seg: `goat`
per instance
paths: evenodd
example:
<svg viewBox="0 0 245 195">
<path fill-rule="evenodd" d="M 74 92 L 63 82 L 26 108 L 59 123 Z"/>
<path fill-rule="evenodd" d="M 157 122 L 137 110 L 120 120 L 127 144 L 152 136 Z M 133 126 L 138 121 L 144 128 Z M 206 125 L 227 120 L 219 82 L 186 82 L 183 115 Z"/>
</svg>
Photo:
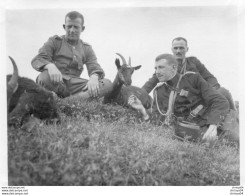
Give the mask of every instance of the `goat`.
<svg viewBox="0 0 245 195">
<path fill-rule="evenodd" d="M 21 126 L 25 117 L 28 117 L 32 115 L 37 118 L 42 119 L 50 119 L 59 118 L 57 106 L 55 101 L 55 97 L 52 92 L 49 91 L 38 85 L 33 81 L 28 78 L 18 76 L 18 69 L 16 64 L 14 60 L 9 56 L 10 59 L 13 65 L 13 75 L 7 75 L 7 99 L 8 121 L 8 125 Z"/>
<path fill-rule="evenodd" d="M 151 96 L 143 89 L 135 86 L 131 86 L 132 80 L 131 78 L 134 71 L 134 70 L 138 70 L 141 66 L 141 65 L 133 67 L 131 65 L 131 59 L 129 56 L 129 60 L 127 65 L 125 58 L 121 55 L 122 54 L 116 53 L 122 60 L 123 64 L 121 66 L 120 64 L 120 60 L 117 58 L 115 61 L 118 71 L 116 76 L 113 82 L 113 87 L 112 92 L 108 95 L 104 97 L 104 103 L 109 103 L 114 101 L 120 105 L 129 107 L 128 103 L 128 99 L 130 95 L 134 95 L 141 101 L 143 105 L 146 109 L 150 108 L 152 100 Z"/>
</svg>

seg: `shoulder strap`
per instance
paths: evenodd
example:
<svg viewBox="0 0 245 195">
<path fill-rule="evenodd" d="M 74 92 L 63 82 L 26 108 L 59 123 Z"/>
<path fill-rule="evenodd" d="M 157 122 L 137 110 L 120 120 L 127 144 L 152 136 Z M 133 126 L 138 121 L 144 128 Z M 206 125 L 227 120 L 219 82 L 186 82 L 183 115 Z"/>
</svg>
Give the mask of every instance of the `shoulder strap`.
<svg viewBox="0 0 245 195">
<path fill-rule="evenodd" d="M 57 40 L 60 40 L 56 42 L 57 44 L 57 46 L 56 51 L 59 51 L 62 45 L 63 37 L 64 36 L 60 36 L 56 35 L 53 37 Z"/>
<path fill-rule="evenodd" d="M 184 75 L 181 74 L 177 83 L 176 87 L 176 91 L 172 90 L 170 94 L 169 99 L 168 109 L 166 115 L 167 113 L 167 116 L 165 120 L 165 124 L 166 122 L 166 120 L 170 120 L 171 117 L 173 113 L 174 105 L 177 94 L 177 93 L 179 86 L 180 82 L 182 78 L 186 73 L 182 74 Z M 167 123 L 168 124 L 170 121 L 167 122 Z M 167 119 L 168 118 L 170 119 Z"/>
</svg>

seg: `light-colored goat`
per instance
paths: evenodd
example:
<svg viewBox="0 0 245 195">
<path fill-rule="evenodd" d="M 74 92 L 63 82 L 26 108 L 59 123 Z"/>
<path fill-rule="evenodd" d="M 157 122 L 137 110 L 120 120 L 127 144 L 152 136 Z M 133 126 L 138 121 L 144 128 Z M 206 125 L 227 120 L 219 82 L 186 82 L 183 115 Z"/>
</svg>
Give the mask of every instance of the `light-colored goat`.
<svg viewBox="0 0 245 195">
<path fill-rule="evenodd" d="M 134 71 L 134 70 L 138 70 L 141 66 L 141 65 L 133 67 L 131 65 L 131 59 L 129 56 L 129 60 L 127 64 L 125 59 L 121 54 L 117 53 L 116 53 L 121 59 L 123 64 L 121 66 L 120 64 L 120 60 L 118 59 L 114 60 L 118 70 L 116 77 L 113 82 L 113 89 L 111 93 L 107 96 L 104 99 L 104 103 L 116 102 L 120 105 L 125 106 L 129 106 L 128 103 L 128 99 L 130 95 L 134 95 L 139 99 L 140 99 L 144 107 L 148 109 L 151 105 L 152 99 L 151 97 L 144 89 L 134 86 L 131 85 L 132 81 L 132 75 Z"/>
</svg>

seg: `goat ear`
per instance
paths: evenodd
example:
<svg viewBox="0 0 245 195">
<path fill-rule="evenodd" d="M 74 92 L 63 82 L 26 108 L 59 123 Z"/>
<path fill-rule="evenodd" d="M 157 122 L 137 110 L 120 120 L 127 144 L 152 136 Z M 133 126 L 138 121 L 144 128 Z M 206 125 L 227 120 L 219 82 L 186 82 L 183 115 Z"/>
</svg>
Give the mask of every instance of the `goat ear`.
<svg viewBox="0 0 245 195">
<path fill-rule="evenodd" d="M 133 68 L 135 69 L 133 70 L 137 70 L 141 68 L 141 65 L 139 65 Z"/>
<path fill-rule="evenodd" d="M 121 66 L 120 63 L 120 60 L 117 58 L 116 57 L 115 63 L 117 67 L 118 70 Z"/>
</svg>

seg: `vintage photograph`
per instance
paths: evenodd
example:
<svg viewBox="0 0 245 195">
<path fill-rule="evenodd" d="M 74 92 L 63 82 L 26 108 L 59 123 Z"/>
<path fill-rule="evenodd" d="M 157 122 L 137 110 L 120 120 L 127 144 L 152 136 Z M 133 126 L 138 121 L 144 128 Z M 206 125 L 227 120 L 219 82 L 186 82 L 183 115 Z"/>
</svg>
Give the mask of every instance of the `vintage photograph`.
<svg viewBox="0 0 245 195">
<path fill-rule="evenodd" d="M 239 60 L 238 56 L 239 44 L 239 11 L 236 5 L 208 6 L 126 6 L 104 7 L 81 7 L 57 9 L 5 9 L 5 32 L 6 54 L 5 58 L 6 96 L 7 111 L 6 115 L 7 137 L 7 176 L 8 186 L 241 186 L 240 164 L 239 111 L 240 94 L 239 83 Z"/>
</svg>

